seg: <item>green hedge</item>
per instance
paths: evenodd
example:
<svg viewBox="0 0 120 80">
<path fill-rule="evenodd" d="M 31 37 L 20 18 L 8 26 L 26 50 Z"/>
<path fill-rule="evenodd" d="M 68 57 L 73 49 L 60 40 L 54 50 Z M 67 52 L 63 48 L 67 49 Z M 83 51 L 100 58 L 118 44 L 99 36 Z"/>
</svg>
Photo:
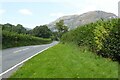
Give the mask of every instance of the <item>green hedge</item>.
<svg viewBox="0 0 120 80">
<path fill-rule="evenodd" d="M 120 50 L 119 45 L 120 47 L 120 41 L 119 43 L 120 36 L 118 32 L 119 22 L 118 20 L 120 20 L 120 19 L 112 19 L 107 21 L 100 20 L 94 23 L 86 24 L 88 25 L 81 26 L 74 30 L 72 30 L 62 36 L 61 41 L 65 43 L 66 42 L 71 42 L 76 44 L 80 46 L 88 46 L 90 50 L 94 51 L 95 52 L 100 55 L 104 56 L 105 57 L 109 57 L 116 60 L 116 59 L 119 60 L 120 58 Z"/>
<path fill-rule="evenodd" d="M 13 32 L 11 32 L 3 30 L 2 33 L 2 47 L 3 49 L 13 47 L 24 46 L 33 45 L 46 44 L 52 42 L 51 39 L 45 39 L 36 37 L 26 34 L 20 34 Z"/>
</svg>

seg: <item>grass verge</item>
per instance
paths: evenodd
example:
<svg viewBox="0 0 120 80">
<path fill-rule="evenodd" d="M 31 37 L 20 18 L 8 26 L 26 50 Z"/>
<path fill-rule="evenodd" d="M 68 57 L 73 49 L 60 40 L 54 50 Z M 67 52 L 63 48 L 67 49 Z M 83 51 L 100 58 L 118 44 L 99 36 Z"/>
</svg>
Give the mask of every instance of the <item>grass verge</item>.
<svg viewBox="0 0 120 80">
<path fill-rule="evenodd" d="M 70 44 L 59 44 L 49 49 L 34 57 L 25 63 L 18 71 L 13 74 L 10 78 L 118 78 L 118 63 L 116 62 L 111 61 L 110 59 L 106 59 L 98 56 L 91 52 L 86 49 L 88 48 L 78 48 L 77 46 Z"/>
</svg>

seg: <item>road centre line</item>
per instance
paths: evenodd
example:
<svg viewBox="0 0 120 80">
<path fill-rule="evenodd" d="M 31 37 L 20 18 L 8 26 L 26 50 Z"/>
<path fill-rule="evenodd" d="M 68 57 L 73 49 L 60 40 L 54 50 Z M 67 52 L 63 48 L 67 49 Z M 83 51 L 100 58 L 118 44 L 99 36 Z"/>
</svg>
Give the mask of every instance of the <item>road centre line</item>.
<svg viewBox="0 0 120 80">
<path fill-rule="evenodd" d="M 30 48 L 26 48 L 24 49 L 19 50 L 12 52 L 15 53 L 16 53 L 27 50 L 28 49 Z"/>
</svg>

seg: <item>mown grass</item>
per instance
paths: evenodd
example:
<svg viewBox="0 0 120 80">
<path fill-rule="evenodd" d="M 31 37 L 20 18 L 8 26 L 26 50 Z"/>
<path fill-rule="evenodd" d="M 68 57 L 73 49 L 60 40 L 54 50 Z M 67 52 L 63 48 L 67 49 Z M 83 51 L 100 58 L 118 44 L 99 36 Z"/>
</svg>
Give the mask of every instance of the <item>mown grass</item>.
<svg viewBox="0 0 120 80">
<path fill-rule="evenodd" d="M 117 78 L 118 76 L 118 63 L 116 62 L 111 61 L 110 59 L 106 59 L 98 56 L 88 50 L 84 47 L 78 48 L 77 46 L 70 44 L 61 44 L 61 43 L 45 51 L 31 59 L 24 64 L 18 71 L 13 74 L 10 78 Z"/>
</svg>

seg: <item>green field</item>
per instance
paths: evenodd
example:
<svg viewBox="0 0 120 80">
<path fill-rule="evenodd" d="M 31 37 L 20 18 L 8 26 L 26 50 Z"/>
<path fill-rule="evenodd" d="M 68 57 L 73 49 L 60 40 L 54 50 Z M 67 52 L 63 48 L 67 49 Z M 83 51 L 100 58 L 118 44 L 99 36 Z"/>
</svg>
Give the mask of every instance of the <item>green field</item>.
<svg viewBox="0 0 120 80">
<path fill-rule="evenodd" d="M 61 43 L 45 51 L 29 60 L 30 61 L 25 62 L 25 64 L 12 75 L 11 78 L 117 78 L 118 76 L 118 63 L 116 62 L 114 62 L 107 58 L 104 58 L 100 57 L 93 53 L 88 50 L 87 48 L 83 47 L 78 47 L 74 45 L 70 44 L 61 44 Z"/>
</svg>

